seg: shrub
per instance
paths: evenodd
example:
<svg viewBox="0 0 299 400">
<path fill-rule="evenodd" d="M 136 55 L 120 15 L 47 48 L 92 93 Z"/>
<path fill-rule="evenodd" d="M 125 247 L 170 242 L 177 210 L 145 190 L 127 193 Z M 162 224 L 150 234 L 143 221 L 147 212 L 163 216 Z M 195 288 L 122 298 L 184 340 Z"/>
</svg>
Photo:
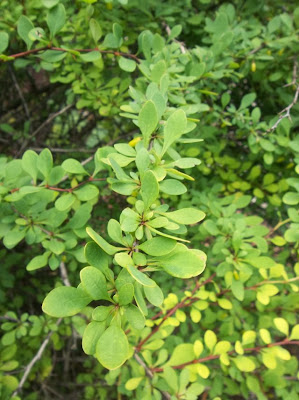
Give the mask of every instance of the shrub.
<svg viewBox="0 0 299 400">
<path fill-rule="evenodd" d="M 13 101 L 3 98 L 6 112 L 0 126 L 7 155 L 0 158 L 1 236 L 3 240 L 0 297 L 2 339 L 0 346 L 0 399 L 29 399 L 70 397 L 84 399 L 128 398 L 147 399 L 237 399 L 298 398 L 296 347 L 299 342 L 299 332 L 295 314 L 298 283 L 298 164 L 299 141 L 294 132 L 298 124 L 297 37 L 299 9 L 274 2 L 271 6 L 258 1 L 225 3 L 198 1 L 140 2 L 136 0 L 101 1 L 29 0 L 18 5 L 4 0 L 0 29 L 0 58 L 3 82 L 10 75 L 25 113 L 18 119 L 10 118 L 5 106 Z M 34 80 L 41 72 L 51 84 L 39 98 L 23 93 L 24 70 Z M 95 153 L 86 160 L 78 150 L 69 156 L 53 157 L 56 147 L 75 143 Z M 49 116 L 40 112 L 40 98 L 53 113 Z M 41 150 L 34 149 L 44 141 L 48 146 Z M 63 119 L 70 112 L 73 122 Z M 80 137 L 73 138 L 74 125 Z M 52 125 L 50 134 L 42 132 Z"/>
</svg>

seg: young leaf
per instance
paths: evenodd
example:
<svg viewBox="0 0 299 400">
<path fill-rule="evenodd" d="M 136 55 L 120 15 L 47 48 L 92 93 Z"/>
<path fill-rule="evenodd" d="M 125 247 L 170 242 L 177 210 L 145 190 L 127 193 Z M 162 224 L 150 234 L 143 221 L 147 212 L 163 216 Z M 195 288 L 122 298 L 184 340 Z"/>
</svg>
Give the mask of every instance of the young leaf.
<svg viewBox="0 0 299 400">
<path fill-rule="evenodd" d="M 92 301 L 92 298 L 82 289 L 71 287 L 64 286 L 53 289 L 46 297 L 43 302 L 42 307 L 43 311 L 47 314 L 53 317 L 63 317 L 72 316 L 76 314 L 81 311 L 84 307 Z"/>
<path fill-rule="evenodd" d="M 157 112 L 155 104 L 150 100 L 143 105 L 143 106 L 139 114 L 138 120 L 138 124 L 142 133 L 145 147 L 147 147 L 150 141 L 151 136 L 155 129 L 159 121 L 158 120 Z"/>
<path fill-rule="evenodd" d="M 57 4 L 57 5 L 49 10 L 47 17 L 47 24 L 49 28 L 51 34 L 51 38 L 52 40 L 55 36 L 62 28 L 65 25 L 66 17 L 65 7 L 61 4 Z"/>
<path fill-rule="evenodd" d="M 129 356 L 129 346 L 127 338 L 123 330 L 115 325 L 111 325 L 102 335 L 98 341 L 96 348 L 96 356 L 100 363 L 106 368 L 110 370 L 113 370 L 118 368 L 126 361 Z"/>
</svg>

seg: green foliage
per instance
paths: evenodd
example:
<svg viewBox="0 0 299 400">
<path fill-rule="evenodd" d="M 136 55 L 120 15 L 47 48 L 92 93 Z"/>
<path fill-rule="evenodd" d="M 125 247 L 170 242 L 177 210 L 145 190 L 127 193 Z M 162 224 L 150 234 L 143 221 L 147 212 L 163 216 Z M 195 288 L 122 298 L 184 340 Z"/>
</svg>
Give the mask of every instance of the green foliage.
<svg viewBox="0 0 299 400">
<path fill-rule="evenodd" d="M 0 128 L 13 142 L 18 134 L 22 141 L 19 156 L 3 155 L 0 159 L 0 236 L 5 247 L 1 250 L 0 293 L 1 328 L 0 357 L 0 398 L 32 400 L 41 397 L 41 386 L 47 397 L 70 395 L 84 399 L 129 398 L 158 400 L 165 398 L 197 399 L 201 394 L 208 399 L 298 399 L 298 363 L 295 356 L 299 338 L 295 315 L 298 290 L 298 196 L 299 148 L 295 130 L 298 125 L 298 85 L 296 56 L 298 52 L 298 8 L 274 1 L 271 5 L 256 1 L 223 3 L 206 1 L 156 1 L 120 0 L 108 1 L 28 0 L 17 5 L 3 0 L 0 22 L 0 59 L 5 71 L 14 70 L 14 82 L 23 79 L 23 72 L 46 73 L 51 84 L 49 91 L 63 88 L 63 104 L 69 106 L 79 133 L 82 113 L 95 122 L 93 133 L 81 138 L 80 145 L 92 148 L 93 154 L 87 159 L 72 152 L 69 157 L 52 155 L 62 140 L 73 140 L 71 130 L 62 130 L 59 118 L 54 116 L 53 130 L 58 129 L 57 147 L 36 150 L 33 144 L 44 126 L 36 131 L 30 130 L 36 121 L 26 121 L 19 134 L 12 118 L 5 119 Z M 28 379 L 20 383 L 26 365 L 30 366 Z M 39 98 L 31 98 L 30 110 L 38 106 Z M 43 349 L 31 370 L 30 360 Z M 27 107 L 28 97 L 20 99 Z M 63 383 L 56 376 L 66 376 Z"/>
</svg>

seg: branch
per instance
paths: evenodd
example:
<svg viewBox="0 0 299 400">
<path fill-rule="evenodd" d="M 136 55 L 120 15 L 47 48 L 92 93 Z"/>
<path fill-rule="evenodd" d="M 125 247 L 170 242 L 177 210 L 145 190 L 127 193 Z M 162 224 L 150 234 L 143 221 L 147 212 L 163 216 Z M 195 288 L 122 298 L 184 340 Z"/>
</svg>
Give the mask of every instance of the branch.
<svg viewBox="0 0 299 400">
<path fill-rule="evenodd" d="M 143 367 L 148 378 L 151 380 L 153 379 L 154 375 L 150 368 L 149 368 L 139 356 L 139 355 L 135 353 L 134 356 L 134 357 L 138 364 L 142 366 Z M 161 392 L 163 396 L 166 400 L 171 400 L 171 398 L 170 394 L 164 391 L 161 391 Z"/>
<path fill-rule="evenodd" d="M 48 50 L 52 50 L 64 52 L 70 52 L 72 55 L 71 51 L 80 52 L 78 53 L 98 51 L 102 54 L 114 54 L 112 55 L 128 58 L 130 58 L 134 60 L 138 63 L 140 63 L 140 59 L 135 55 L 130 53 L 121 52 L 110 50 L 101 50 L 97 48 L 85 49 L 67 49 L 58 47 L 50 46 L 46 46 L 44 47 L 36 48 L 34 49 L 6 56 L 10 58 L 7 60 L 0 60 L 0 61 L 4 62 L 11 61 L 15 60 L 16 58 L 25 57 L 26 57 L 33 54 L 37 54 L 43 51 Z"/>
<path fill-rule="evenodd" d="M 30 140 L 34 138 L 42 129 L 54 119 L 58 116 L 62 114 L 74 106 L 72 104 L 66 106 L 57 112 L 49 116 L 47 120 L 42 123 L 30 136 L 27 140 L 25 140 L 19 150 L 16 155 L 16 157 L 18 157 L 26 147 Z"/>
<path fill-rule="evenodd" d="M 244 352 L 258 352 L 262 350 L 263 349 L 272 347 L 276 346 L 287 345 L 299 345 L 299 341 L 292 341 L 288 339 L 285 339 L 285 340 L 278 342 L 268 344 L 261 346 L 256 346 L 258 347 L 244 349 Z M 221 355 L 211 355 L 206 357 L 205 357 L 193 360 L 193 361 L 188 362 L 178 365 L 172 366 L 173 369 L 182 369 L 187 366 L 196 364 L 201 363 L 212 360 L 219 359 Z M 151 368 L 152 373 L 161 372 L 163 372 L 164 369 L 161 367 Z M 236 354 L 235 350 L 233 350 L 226 353 L 230 355 L 232 354 Z"/>
<path fill-rule="evenodd" d="M 279 117 L 275 124 L 267 131 L 271 131 L 275 130 L 280 123 L 284 118 L 288 118 L 291 122 L 292 121 L 291 117 L 290 112 L 293 107 L 297 102 L 299 94 L 299 85 L 297 82 L 297 70 L 298 64 L 296 60 L 294 63 L 293 69 L 292 80 L 293 81 L 288 84 L 285 85 L 285 87 L 292 85 L 296 85 L 296 91 L 292 102 L 285 108 L 281 111 L 279 113 Z"/>
<path fill-rule="evenodd" d="M 61 260 L 60 267 L 60 272 L 61 278 L 65 286 L 71 286 L 68 276 L 67 269 L 66 271 L 65 263 L 62 261 Z"/>
<path fill-rule="evenodd" d="M 32 359 L 25 369 L 25 371 L 19 384 L 17 388 L 12 395 L 12 398 L 18 394 L 21 390 L 27 379 L 32 369 L 36 363 L 36 362 L 40 360 L 54 332 L 55 331 L 50 331 L 49 333 L 43 342 L 35 356 Z M 59 326 L 62 320 L 63 319 L 59 319 L 56 324 L 56 326 Z"/>
</svg>

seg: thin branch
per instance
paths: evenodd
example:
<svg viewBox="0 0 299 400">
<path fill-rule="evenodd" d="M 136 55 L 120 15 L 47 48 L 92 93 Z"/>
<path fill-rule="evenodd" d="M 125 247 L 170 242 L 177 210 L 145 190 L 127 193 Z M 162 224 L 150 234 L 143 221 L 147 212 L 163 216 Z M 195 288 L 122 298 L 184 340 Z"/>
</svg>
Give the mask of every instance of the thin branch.
<svg viewBox="0 0 299 400">
<path fill-rule="evenodd" d="M 16 157 L 18 157 L 26 147 L 29 142 L 47 125 L 54 119 L 58 116 L 62 114 L 68 110 L 72 107 L 73 107 L 73 104 L 71 104 L 66 106 L 57 112 L 49 116 L 47 120 L 42 123 L 30 136 L 27 140 L 24 141 L 16 155 Z"/>
<path fill-rule="evenodd" d="M 150 380 L 152 380 L 154 376 L 153 372 L 151 370 L 140 357 L 139 355 L 135 353 L 134 356 L 134 357 L 138 364 L 142 366 L 144 369 L 147 376 Z M 171 395 L 168 393 L 164 391 L 161 391 L 161 392 L 163 396 L 166 400 L 171 400 Z"/>
<path fill-rule="evenodd" d="M 90 52 L 97 51 L 101 53 L 102 54 L 114 54 L 112 55 L 128 58 L 130 58 L 134 60 L 138 63 L 140 63 L 140 59 L 135 55 L 130 53 L 121 52 L 109 50 L 101 50 L 97 48 L 83 49 L 67 49 L 58 47 L 50 46 L 47 46 L 43 47 L 37 48 L 22 52 L 10 55 L 8 55 L 9 59 L 5 60 L 0 60 L 0 62 L 2 61 L 3 62 L 12 61 L 15 59 L 22 57 L 26 57 L 35 54 L 37 54 L 43 51 L 48 50 L 53 50 L 63 52 L 68 52 L 73 55 L 72 51 L 81 53 L 84 52 Z"/>
<path fill-rule="evenodd" d="M 258 352 L 266 348 L 275 347 L 275 346 L 292 345 L 299 345 L 299 341 L 292 341 L 288 339 L 285 339 L 285 340 L 278 342 L 268 344 L 261 346 L 256 346 L 258 347 L 244 349 L 244 352 Z M 182 369 L 187 366 L 196 364 L 201 363 L 212 360 L 219 359 L 221 355 L 212 355 L 193 360 L 192 361 L 177 365 L 171 367 L 174 369 Z M 154 373 L 159 372 L 163 372 L 164 369 L 161 367 L 157 367 L 150 370 Z M 229 355 L 236 354 L 235 350 L 233 350 L 226 353 Z"/>
<path fill-rule="evenodd" d="M 61 278 L 65 286 L 71 286 L 68 276 L 67 269 L 66 271 L 65 263 L 62 261 L 61 260 L 60 267 L 60 272 Z"/>
<path fill-rule="evenodd" d="M 40 360 L 54 332 L 55 331 L 50 331 L 49 333 L 43 342 L 35 356 L 32 359 L 28 365 L 26 366 L 25 371 L 23 375 L 17 388 L 12 395 L 12 397 L 17 396 L 17 395 L 21 390 L 27 379 L 32 369 L 36 363 L 36 362 Z M 57 326 L 59 326 L 62 320 L 63 319 L 59 319 L 56 323 Z"/>
<path fill-rule="evenodd" d="M 27 104 L 21 89 L 19 85 L 13 69 L 10 65 L 9 68 L 9 70 L 13 81 L 17 91 L 22 103 L 28 121 L 32 120 L 31 119 L 28 106 L 27 105 Z"/>
<path fill-rule="evenodd" d="M 175 39 L 173 41 L 179 44 L 180 46 L 180 47 L 182 54 L 184 54 L 188 51 L 187 50 L 184 43 L 179 41 Z M 166 33 L 167 33 L 169 37 L 171 33 L 171 28 L 165 23 L 163 23 L 164 28 L 165 26 Z"/>
<path fill-rule="evenodd" d="M 94 151 L 93 149 L 75 148 L 71 148 L 67 149 L 59 148 L 48 147 L 49 150 L 54 153 L 94 153 Z M 28 149 L 35 151 L 41 151 L 45 148 L 43 147 L 31 147 Z"/>
<path fill-rule="evenodd" d="M 284 118 L 288 118 L 291 122 L 292 121 L 291 117 L 290 112 L 294 105 L 297 103 L 299 94 L 299 85 L 297 81 L 297 73 L 298 63 L 296 60 L 293 67 L 292 82 L 289 83 L 284 86 L 285 87 L 292 85 L 296 85 L 296 91 L 293 99 L 291 103 L 285 108 L 281 111 L 279 113 L 279 117 L 275 124 L 267 131 L 271 131 L 275 130 L 280 123 Z"/>
</svg>

